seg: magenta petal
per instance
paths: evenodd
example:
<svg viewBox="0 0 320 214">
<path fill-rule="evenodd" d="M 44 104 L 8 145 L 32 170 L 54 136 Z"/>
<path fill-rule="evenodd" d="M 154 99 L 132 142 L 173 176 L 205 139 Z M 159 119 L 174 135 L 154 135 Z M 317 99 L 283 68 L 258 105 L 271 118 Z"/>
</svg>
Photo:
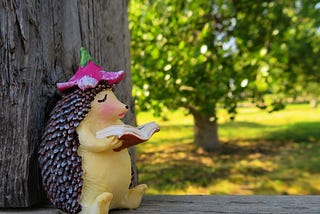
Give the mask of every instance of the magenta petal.
<svg viewBox="0 0 320 214">
<path fill-rule="evenodd" d="M 72 82 L 59 83 L 55 84 L 57 85 L 57 89 L 61 92 L 62 92 L 67 89 L 73 87 L 77 85 L 76 81 L 70 81 Z"/>
<path fill-rule="evenodd" d="M 91 61 L 89 61 L 87 66 L 83 67 L 79 67 L 77 71 L 74 76 L 70 79 L 71 81 L 75 80 L 78 81 L 85 76 L 89 76 L 96 79 L 96 80 L 100 81 L 102 76 L 99 71 L 103 70 L 101 69 L 103 68 L 95 64 Z"/>
<path fill-rule="evenodd" d="M 77 86 L 83 91 L 89 88 L 95 88 L 101 80 L 102 81 L 107 81 L 110 85 L 119 83 L 123 78 L 125 74 L 124 71 L 112 72 L 103 71 L 101 67 L 95 64 L 91 61 L 89 61 L 86 67 L 79 67 L 77 71 L 73 77 L 67 82 L 63 83 L 57 83 L 57 87 L 60 92 L 62 92 L 67 89 L 72 87 Z"/>
<path fill-rule="evenodd" d="M 120 82 L 123 78 L 125 74 L 125 73 L 122 69 L 121 71 L 115 72 L 110 72 L 102 71 L 103 73 L 102 80 L 104 80 L 108 81 L 109 84 L 116 84 Z"/>
</svg>

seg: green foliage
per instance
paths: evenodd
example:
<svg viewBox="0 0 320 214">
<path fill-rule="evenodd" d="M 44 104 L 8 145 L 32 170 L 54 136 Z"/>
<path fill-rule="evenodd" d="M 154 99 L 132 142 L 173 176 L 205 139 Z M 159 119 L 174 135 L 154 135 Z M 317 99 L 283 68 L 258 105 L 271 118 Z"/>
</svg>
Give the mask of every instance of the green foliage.
<svg viewBox="0 0 320 214">
<path fill-rule="evenodd" d="M 247 70 L 255 75 L 251 80 L 250 89 L 249 93 L 253 93 L 252 96 L 257 98 L 258 105 L 262 107 L 266 105 L 263 95 L 267 93 L 274 95 L 270 104 L 274 106 L 275 110 L 280 107 L 284 97 L 301 94 L 302 90 L 306 90 L 307 86 L 311 82 L 319 82 L 319 53 L 314 41 L 319 41 L 319 6 L 318 1 L 264 1 L 262 4 L 250 5 L 244 1 L 236 2 L 237 16 L 237 27 L 235 31 L 235 37 L 239 40 L 238 45 L 240 55 L 250 56 L 244 58 L 244 62 L 239 63 L 246 65 L 239 68 Z"/>
<path fill-rule="evenodd" d="M 89 61 L 93 61 L 95 64 L 99 65 L 99 64 L 90 54 L 84 47 L 81 47 L 80 50 L 80 66 L 83 67 L 87 65 Z"/>
<path fill-rule="evenodd" d="M 132 64 L 134 91 L 138 110 L 151 110 L 158 115 L 165 109 L 176 109 L 182 106 L 191 112 L 199 112 L 215 120 L 217 107 L 222 106 L 226 108 L 231 117 L 235 116 L 238 103 L 245 99 L 249 99 L 261 108 L 267 108 L 270 112 L 284 108 L 283 101 L 286 96 L 296 95 L 309 87 L 305 86 L 311 82 L 315 83 L 320 81 L 319 66 L 319 3 L 313 0 L 277 1 L 264 0 L 260 1 L 253 1 L 241 0 L 237 1 L 205 0 L 138 0 L 130 2 L 129 18 L 130 20 Z"/>
<path fill-rule="evenodd" d="M 133 79 L 136 89 L 135 93 L 141 106 L 149 107 L 158 112 L 164 107 L 175 109 L 183 106 L 190 110 L 203 112 L 210 116 L 215 117 L 215 106 L 230 90 L 229 80 L 232 75 L 233 71 L 229 69 L 231 61 L 231 55 L 228 51 L 214 45 L 216 24 L 211 20 L 219 14 L 211 14 L 212 2 L 208 1 L 138 1 L 133 1 L 131 6 L 130 19 L 131 20 L 130 27 L 132 33 Z M 227 9 L 224 13 L 229 16 Z M 228 38 L 221 38 L 222 41 Z M 224 65 L 227 69 L 222 69 Z M 154 100 L 158 102 L 151 102 Z"/>
<path fill-rule="evenodd" d="M 220 136 L 222 141 L 220 149 L 210 153 L 196 147 L 192 142 L 193 129 L 192 124 L 192 117 L 186 116 L 181 111 L 171 112 L 167 115 L 170 120 L 159 122 L 162 131 L 152 137 L 150 141 L 137 146 L 137 162 L 139 170 L 139 181 L 149 185 L 148 194 L 155 194 L 243 194 L 320 194 L 320 168 L 319 164 L 320 158 L 320 120 L 320 111 L 307 105 L 288 105 L 286 110 L 270 114 L 254 107 L 240 108 L 237 121 L 230 121 L 225 110 L 219 109 L 217 113 L 220 119 Z M 154 119 L 150 113 L 138 113 L 138 123 L 143 123 Z"/>
</svg>

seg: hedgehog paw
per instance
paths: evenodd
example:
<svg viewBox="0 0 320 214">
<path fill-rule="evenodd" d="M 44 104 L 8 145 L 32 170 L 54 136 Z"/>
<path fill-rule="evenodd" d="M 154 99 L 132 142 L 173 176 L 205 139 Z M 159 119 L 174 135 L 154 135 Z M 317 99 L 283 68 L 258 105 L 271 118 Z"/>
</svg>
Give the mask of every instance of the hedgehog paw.
<svg viewBox="0 0 320 214">
<path fill-rule="evenodd" d="M 99 214 L 104 214 L 108 213 L 109 209 L 110 203 L 113 197 L 113 194 L 108 192 L 105 192 L 103 193 L 96 198 L 96 200 L 97 208 L 98 208 L 97 212 L 93 212 Z"/>
<path fill-rule="evenodd" d="M 108 192 L 104 192 L 97 197 L 96 198 L 94 202 L 91 206 L 88 206 L 82 205 L 82 209 L 81 214 L 108 214 L 110 203 L 113 197 L 113 194 Z"/>
<path fill-rule="evenodd" d="M 127 197 L 125 201 L 123 201 L 123 207 L 126 208 L 130 209 L 134 209 L 138 208 L 141 202 L 142 197 L 147 188 L 147 185 L 145 184 L 141 184 L 131 189 L 129 189 Z"/>
</svg>

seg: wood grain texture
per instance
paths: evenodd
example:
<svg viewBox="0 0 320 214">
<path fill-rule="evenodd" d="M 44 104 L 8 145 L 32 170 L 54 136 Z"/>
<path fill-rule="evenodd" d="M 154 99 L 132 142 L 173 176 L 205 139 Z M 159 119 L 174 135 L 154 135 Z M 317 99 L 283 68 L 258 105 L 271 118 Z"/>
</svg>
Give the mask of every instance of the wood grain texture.
<svg viewBox="0 0 320 214">
<path fill-rule="evenodd" d="M 70 0 L 66 1 L 44 0 L 1 0 L 0 5 L 0 150 L 0 207 L 25 207 L 36 203 L 44 198 L 40 185 L 38 168 L 36 162 L 36 151 L 45 125 L 47 114 L 52 108 L 51 104 L 55 103 L 56 91 L 55 83 L 67 81 L 75 72 L 79 63 L 79 50 L 81 46 L 89 50 L 94 57 L 101 62 L 103 67 L 110 70 L 125 70 L 127 74 L 124 80 L 116 89 L 121 101 L 131 106 L 125 122 L 134 125 L 135 121 L 131 95 L 131 82 L 127 12 L 127 0 Z"/>
<path fill-rule="evenodd" d="M 244 213 L 248 214 L 267 213 L 320 213 L 320 196 L 206 196 L 196 195 L 176 196 L 160 195 L 158 196 L 149 196 L 144 199 L 140 209 L 129 213 Z M 122 211 L 115 211 L 114 214 L 126 213 Z"/>
<path fill-rule="evenodd" d="M 113 210 L 108 213 L 113 214 L 133 214 L 137 213 L 142 214 L 146 213 L 150 214 L 165 213 L 175 214 L 184 213 L 233 213 L 256 214 L 272 213 L 279 214 L 316 214 L 320 213 L 320 196 L 213 196 L 191 195 L 178 196 L 172 195 L 158 195 L 154 196 L 145 196 L 140 207 L 136 210 Z M 0 209 L 0 213 L 17 213 L 32 214 L 30 213 L 40 214 L 44 213 L 57 214 L 62 212 L 54 209 L 34 208 L 33 209 L 15 210 L 6 210 Z"/>
</svg>

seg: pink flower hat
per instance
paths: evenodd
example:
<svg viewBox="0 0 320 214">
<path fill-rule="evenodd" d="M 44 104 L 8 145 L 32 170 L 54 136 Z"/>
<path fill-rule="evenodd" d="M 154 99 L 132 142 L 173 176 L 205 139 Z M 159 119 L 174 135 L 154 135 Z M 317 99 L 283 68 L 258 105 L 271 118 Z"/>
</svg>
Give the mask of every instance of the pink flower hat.
<svg viewBox="0 0 320 214">
<path fill-rule="evenodd" d="M 62 92 L 70 88 L 77 86 L 83 91 L 87 89 L 96 87 L 100 81 L 107 81 L 111 85 L 119 83 L 123 78 L 125 74 L 123 70 L 115 72 L 106 71 L 102 70 L 102 67 L 97 65 L 95 61 L 85 49 L 81 46 L 80 52 L 81 56 L 80 65 L 76 73 L 71 78 L 68 82 L 61 83 L 57 83 L 57 87 L 60 92 Z"/>
</svg>

